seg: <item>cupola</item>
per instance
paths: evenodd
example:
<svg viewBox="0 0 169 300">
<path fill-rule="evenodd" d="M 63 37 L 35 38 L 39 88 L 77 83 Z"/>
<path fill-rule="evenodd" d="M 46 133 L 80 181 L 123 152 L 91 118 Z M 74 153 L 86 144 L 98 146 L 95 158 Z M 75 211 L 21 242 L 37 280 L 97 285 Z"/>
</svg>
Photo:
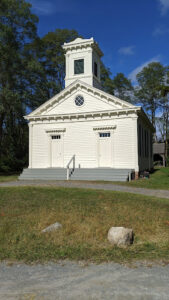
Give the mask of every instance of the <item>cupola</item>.
<svg viewBox="0 0 169 300">
<path fill-rule="evenodd" d="M 73 82 L 78 79 L 85 82 L 86 83 L 97 88 L 101 88 L 100 75 L 100 68 L 101 62 L 100 60 L 103 55 L 103 54 L 98 45 L 94 40 L 93 38 L 87 39 L 78 38 L 73 41 L 69 43 L 64 43 L 63 48 L 65 51 L 66 64 L 66 68 L 65 87 L 69 86 Z"/>
</svg>

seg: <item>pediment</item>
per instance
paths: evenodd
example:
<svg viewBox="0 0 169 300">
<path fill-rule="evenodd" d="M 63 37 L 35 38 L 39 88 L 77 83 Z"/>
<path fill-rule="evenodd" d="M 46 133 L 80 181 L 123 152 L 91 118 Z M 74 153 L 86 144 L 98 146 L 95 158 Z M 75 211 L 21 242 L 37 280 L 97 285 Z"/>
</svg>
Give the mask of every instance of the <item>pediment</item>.
<svg viewBox="0 0 169 300">
<path fill-rule="evenodd" d="M 116 97 L 104 92 L 85 83 L 78 80 L 70 85 L 58 94 L 46 102 L 26 117 L 28 118 L 34 116 L 55 115 L 59 114 L 60 115 L 65 114 L 84 113 L 102 111 L 126 109 L 135 107 L 133 105 L 125 101 L 121 100 Z M 77 106 L 75 103 L 75 98 L 80 94 L 84 99 L 84 104 L 81 106 Z"/>
<path fill-rule="evenodd" d="M 46 111 L 42 113 L 42 115 L 46 114 L 48 115 L 61 114 L 70 113 L 68 114 L 87 112 L 100 111 L 109 110 L 120 109 L 120 105 L 113 105 L 113 103 L 110 103 L 99 97 L 100 96 L 89 94 L 91 93 L 85 90 L 84 90 L 79 87 L 79 88 L 75 90 L 69 95 L 65 96 L 65 98 L 58 103 L 56 103 L 50 108 Z M 83 105 L 80 106 L 76 105 L 76 100 L 79 96 L 83 97 L 84 101 Z"/>
</svg>

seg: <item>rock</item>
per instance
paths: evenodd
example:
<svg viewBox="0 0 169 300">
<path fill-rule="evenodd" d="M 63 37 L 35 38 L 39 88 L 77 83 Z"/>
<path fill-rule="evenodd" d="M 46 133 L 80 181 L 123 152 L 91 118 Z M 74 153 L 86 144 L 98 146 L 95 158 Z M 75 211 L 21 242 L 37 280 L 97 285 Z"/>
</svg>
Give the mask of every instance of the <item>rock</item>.
<svg viewBox="0 0 169 300">
<path fill-rule="evenodd" d="M 109 241 L 112 245 L 123 246 L 129 245 L 133 243 L 134 239 L 134 234 L 132 229 L 130 229 L 122 227 L 111 227 L 108 232 L 108 239 Z"/>
<path fill-rule="evenodd" d="M 40 232 L 46 233 L 44 232 L 49 232 L 57 230 L 63 227 L 62 226 L 60 223 L 57 222 L 47 227 Z"/>
</svg>

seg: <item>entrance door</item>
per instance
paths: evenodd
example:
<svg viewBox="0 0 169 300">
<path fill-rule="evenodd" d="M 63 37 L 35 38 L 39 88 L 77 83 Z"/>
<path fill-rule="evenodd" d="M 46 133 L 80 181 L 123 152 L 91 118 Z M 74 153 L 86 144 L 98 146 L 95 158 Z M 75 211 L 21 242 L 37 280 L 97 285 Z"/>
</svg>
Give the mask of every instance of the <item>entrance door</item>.
<svg viewBox="0 0 169 300">
<path fill-rule="evenodd" d="M 52 167 L 63 167 L 63 147 L 62 136 L 60 135 L 52 135 L 51 138 L 52 139 L 51 142 L 51 163 Z"/>
<path fill-rule="evenodd" d="M 111 167 L 111 149 L 111 133 L 109 132 L 100 132 L 99 135 L 99 167 Z"/>
</svg>

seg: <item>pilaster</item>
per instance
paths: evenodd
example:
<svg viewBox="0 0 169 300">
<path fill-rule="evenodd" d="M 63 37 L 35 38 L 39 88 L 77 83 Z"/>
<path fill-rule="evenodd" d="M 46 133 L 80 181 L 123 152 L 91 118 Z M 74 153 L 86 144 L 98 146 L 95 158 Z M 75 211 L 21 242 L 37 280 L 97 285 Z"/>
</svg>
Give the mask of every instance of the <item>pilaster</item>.
<svg viewBox="0 0 169 300">
<path fill-rule="evenodd" d="M 33 124 L 31 123 L 28 124 L 29 128 L 29 168 L 32 168 L 32 150 L 33 140 L 32 142 L 33 138 Z"/>
</svg>

